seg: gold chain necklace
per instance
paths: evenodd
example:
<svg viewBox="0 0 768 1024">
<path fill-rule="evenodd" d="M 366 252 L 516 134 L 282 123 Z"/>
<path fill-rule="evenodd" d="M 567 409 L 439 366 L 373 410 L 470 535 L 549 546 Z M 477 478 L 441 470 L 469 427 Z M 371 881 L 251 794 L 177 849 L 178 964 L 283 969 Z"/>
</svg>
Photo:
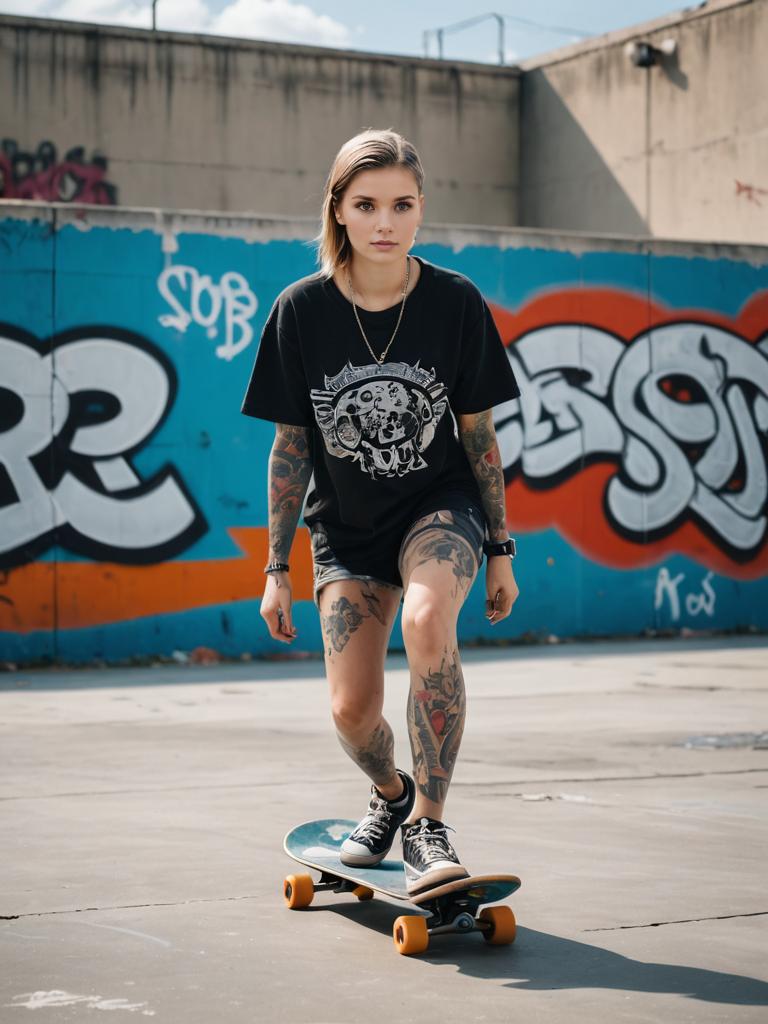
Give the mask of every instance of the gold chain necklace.
<svg viewBox="0 0 768 1024">
<path fill-rule="evenodd" d="M 410 262 L 411 258 L 408 254 L 406 257 L 406 272 L 402 301 L 398 318 L 394 331 L 381 356 L 376 356 L 368 340 L 360 320 L 354 296 L 355 294 L 352 286 L 351 277 L 348 270 L 347 275 L 348 286 L 352 297 L 352 302 L 355 315 L 358 325 L 367 346 L 373 358 L 380 365 L 383 363 L 400 325 L 404 309 L 406 299 L 410 273 Z"/>
</svg>

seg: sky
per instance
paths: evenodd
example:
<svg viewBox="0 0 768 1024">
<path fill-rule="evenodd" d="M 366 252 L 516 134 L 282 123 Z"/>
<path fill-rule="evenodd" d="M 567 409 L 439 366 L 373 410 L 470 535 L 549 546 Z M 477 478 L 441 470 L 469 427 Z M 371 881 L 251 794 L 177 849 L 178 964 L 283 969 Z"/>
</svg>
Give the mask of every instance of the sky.
<svg viewBox="0 0 768 1024">
<path fill-rule="evenodd" d="M 162 29 L 210 33 L 415 56 L 438 56 L 435 29 L 443 28 L 445 58 L 500 63 L 497 21 L 489 17 L 473 25 L 453 29 L 455 24 L 492 11 L 505 15 L 505 64 L 553 50 L 589 36 L 637 24 L 673 12 L 701 6 L 697 1 L 686 4 L 669 0 L 591 0 L 540 0 L 535 5 L 525 0 L 491 0 L 487 8 L 472 0 L 390 0 L 374 3 L 349 0 L 157 0 L 157 28 Z M 147 28 L 151 27 L 151 0 L 0 0 L 0 13 L 70 19 Z"/>
</svg>

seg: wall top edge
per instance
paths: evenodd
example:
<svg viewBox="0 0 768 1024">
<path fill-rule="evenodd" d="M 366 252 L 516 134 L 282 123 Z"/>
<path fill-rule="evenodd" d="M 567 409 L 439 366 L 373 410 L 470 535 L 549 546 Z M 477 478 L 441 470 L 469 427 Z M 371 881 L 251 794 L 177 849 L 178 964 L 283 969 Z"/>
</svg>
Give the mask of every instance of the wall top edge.
<svg viewBox="0 0 768 1024">
<path fill-rule="evenodd" d="M 311 241 L 320 231 L 320 220 L 313 217 L 263 216 L 256 213 L 246 213 L 130 207 L 115 207 L 0 199 L 0 219 L 48 222 L 54 231 L 69 226 L 83 231 L 101 227 L 155 232 L 161 237 L 164 251 L 176 251 L 175 237 L 182 234 L 203 233 L 236 238 L 249 242 L 286 241 Z M 420 229 L 418 245 L 435 244 L 447 246 L 456 251 L 472 246 L 506 249 L 537 248 L 576 253 L 606 250 L 636 254 L 672 255 L 713 259 L 726 258 L 760 266 L 768 265 L 768 246 L 736 242 L 665 238 L 650 236 L 519 227 L 425 222 Z"/>
<path fill-rule="evenodd" d="M 209 34 L 147 29 L 91 22 L 22 16 L 0 13 L 0 29 L 7 28 L 94 35 L 147 42 L 159 42 L 245 50 L 253 52 L 266 51 L 278 55 L 315 57 L 407 65 L 442 70 L 451 68 L 498 76 L 518 77 L 521 73 L 517 64 L 499 65 L 478 62 L 431 58 L 292 43 Z"/>
<path fill-rule="evenodd" d="M 755 4 L 758 0 L 705 0 L 700 4 L 650 20 L 595 36 L 589 39 L 573 43 L 517 62 L 517 66 L 523 73 L 569 60 L 597 50 L 605 49 L 700 19 L 722 13 L 729 9 Z"/>
</svg>

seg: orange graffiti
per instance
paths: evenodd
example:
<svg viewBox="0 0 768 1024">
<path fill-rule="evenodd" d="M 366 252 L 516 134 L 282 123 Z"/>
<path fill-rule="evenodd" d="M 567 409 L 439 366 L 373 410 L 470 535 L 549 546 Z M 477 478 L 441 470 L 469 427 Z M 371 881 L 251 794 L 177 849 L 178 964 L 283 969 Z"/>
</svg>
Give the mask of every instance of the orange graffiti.
<svg viewBox="0 0 768 1024">
<path fill-rule="evenodd" d="M 244 555 L 218 559 L 169 561 L 147 566 L 130 566 L 104 562 L 37 562 L 7 571 L 5 585 L 0 590 L 0 630 L 24 633 L 40 630 L 85 628 L 158 615 L 183 612 L 195 608 L 260 598 L 264 591 L 265 577 L 263 569 L 268 557 L 268 531 L 266 527 L 228 528 L 228 534 Z M 293 600 L 312 600 L 312 566 L 308 529 L 302 528 L 297 531 L 291 554 Z"/>
</svg>

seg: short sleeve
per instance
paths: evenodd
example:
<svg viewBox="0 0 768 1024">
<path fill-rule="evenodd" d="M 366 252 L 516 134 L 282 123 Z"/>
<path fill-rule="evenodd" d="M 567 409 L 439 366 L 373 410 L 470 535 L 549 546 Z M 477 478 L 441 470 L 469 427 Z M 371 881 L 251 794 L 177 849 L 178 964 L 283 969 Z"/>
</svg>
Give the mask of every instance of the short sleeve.
<svg viewBox="0 0 768 1024">
<path fill-rule="evenodd" d="M 241 407 L 242 414 L 275 422 L 308 427 L 312 422 L 312 412 L 297 335 L 294 314 L 289 302 L 279 295 L 263 328 L 251 375 Z"/>
<path fill-rule="evenodd" d="M 477 293 L 483 308 L 480 317 L 467 331 L 463 337 L 458 376 L 451 400 L 453 411 L 458 414 L 467 414 L 481 412 L 519 396 L 520 392 L 506 351 L 486 301 Z"/>
</svg>

